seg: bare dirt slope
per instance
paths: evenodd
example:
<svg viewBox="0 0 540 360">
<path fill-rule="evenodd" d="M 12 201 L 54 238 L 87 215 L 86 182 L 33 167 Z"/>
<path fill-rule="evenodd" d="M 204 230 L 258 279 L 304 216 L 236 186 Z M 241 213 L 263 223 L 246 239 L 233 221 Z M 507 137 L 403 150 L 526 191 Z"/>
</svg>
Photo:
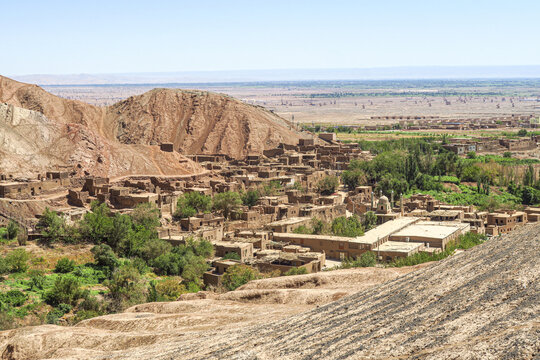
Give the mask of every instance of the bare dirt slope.
<svg viewBox="0 0 540 360">
<path fill-rule="evenodd" d="M 51 94 L 36 85 L 25 84 L 0 76 L 0 102 L 41 113 L 49 120 L 46 126 L 55 127 L 62 131 L 75 129 L 89 133 L 86 137 L 98 136 L 103 143 L 106 139 L 111 147 L 118 143 L 126 145 L 158 145 L 163 142 L 173 142 L 175 146 L 182 154 L 211 153 L 222 153 L 237 158 L 252 153 L 260 154 L 263 150 L 273 148 L 281 142 L 296 144 L 301 136 L 295 131 L 289 129 L 289 125 L 285 120 L 261 107 L 246 104 L 228 96 L 207 92 L 172 89 L 155 89 L 141 95 L 131 97 L 108 107 L 97 107 L 83 102 L 61 98 Z M 118 148 L 121 157 L 125 148 Z M 131 148 L 136 152 L 142 148 Z M 134 155 L 129 153 L 124 156 L 131 157 Z"/>
<path fill-rule="evenodd" d="M 228 332 L 232 329 L 239 329 L 250 326 L 269 323 L 275 320 L 303 312 L 338 299 L 342 297 L 393 279 L 417 269 L 418 267 L 396 269 L 373 268 L 341 270 L 308 275 L 303 275 L 254 281 L 235 291 L 222 294 L 217 294 L 205 292 L 183 295 L 180 301 L 164 303 L 152 303 L 137 305 L 120 314 L 104 316 L 84 321 L 74 327 L 63 327 L 50 325 L 17 329 L 0 333 L 0 350 L 1 358 L 16 359 L 71 358 L 84 359 L 105 358 L 109 356 L 120 358 L 130 358 L 140 351 L 145 352 L 149 348 L 153 348 L 156 354 L 142 356 L 149 359 L 176 348 L 176 342 L 186 338 L 194 339 L 201 335 L 217 331 Z M 176 358 L 186 358 L 181 355 Z"/>
<path fill-rule="evenodd" d="M 509 235 L 494 239 L 474 248 L 405 275 L 342 298 L 299 313 L 307 305 L 304 300 L 281 304 L 257 303 L 257 295 L 239 296 L 242 292 L 294 286 L 301 291 L 325 282 L 314 277 L 269 280 L 268 287 L 260 282 L 248 284 L 241 290 L 212 299 L 194 299 L 168 303 L 139 305 L 122 314 L 90 319 L 72 328 L 44 326 L 14 330 L 0 333 L 0 352 L 5 359 L 69 358 L 132 359 L 368 359 L 536 359 L 540 351 L 540 225 L 527 225 Z M 338 276 L 326 284 L 338 284 Z M 374 269 L 388 272 L 394 269 Z"/>
<path fill-rule="evenodd" d="M 222 333 L 209 333 L 196 339 L 188 338 L 178 343 L 172 352 L 159 352 L 160 358 L 216 359 L 226 358 L 259 359 L 345 359 L 349 358 L 390 359 L 536 359 L 540 353 L 540 225 L 529 225 L 507 236 L 489 241 L 482 245 L 392 281 L 307 312 L 265 325 Z M 159 353 L 149 348 L 143 353 L 139 352 L 139 359 Z"/>
<path fill-rule="evenodd" d="M 161 152 L 158 146 L 140 145 L 127 145 L 108 139 L 84 125 L 73 123 L 66 124 L 48 118 L 41 113 L 6 104 L 0 102 L 0 166 L 1 172 L 23 176 L 39 173 L 56 168 L 77 171 L 80 175 L 89 174 L 100 176 L 119 176 L 133 174 L 164 175 L 164 174 L 179 175 L 198 173 L 204 171 L 199 166 L 178 153 Z"/>
<path fill-rule="evenodd" d="M 7 103 L 22 108 L 39 112 L 49 119 L 63 124 L 74 123 L 83 125 L 96 129 L 98 124 L 104 116 L 104 109 L 79 101 L 61 98 L 49 93 L 36 85 L 23 83 L 4 77 L 0 75 L 0 102 Z"/>
<path fill-rule="evenodd" d="M 289 125 L 285 120 L 261 107 L 246 104 L 228 96 L 208 92 L 172 89 L 155 89 L 141 95 L 128 98 L 107 108 L 107 123 L 115 124 L 117 138 L 124 143 L 158 144 L 164 142 L 172 142 L 179 151 L 186 154 L 209 153 L 223 153 L 235 158 L 242 157 L 250 153 L 260 153 L 266 149 L 274 148 L 281 142 L 297 145 L 299 137 L 298 133 L 289 129 Z"/>
</svg>

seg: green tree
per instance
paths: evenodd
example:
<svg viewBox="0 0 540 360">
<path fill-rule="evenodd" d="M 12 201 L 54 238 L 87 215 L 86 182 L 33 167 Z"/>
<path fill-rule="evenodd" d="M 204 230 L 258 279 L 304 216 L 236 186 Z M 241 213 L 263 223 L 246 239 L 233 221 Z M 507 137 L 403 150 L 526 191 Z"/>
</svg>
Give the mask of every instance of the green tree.
<svg viewBox="0 0 540 360">
<path fill-rule="evenodd" d="M 214 196 L 213 202 L 213 206 L 214 210 L 220 211 L 224 217 L 228 219 L 232 211 L 238 209 L 242 203 L 241 197 L 237 192 L 233 192 L 227 191 L 228 192 L 219 193 Z"/>
<path fill-rule="evenodd" d="M 471 151 L 467 153 L 467 158 L 470 159 L 476 159 L 477 157 L 476 152 L 472 151 Z"/>
<path fill-rule="evenodd" d="M 347 186 L 349 190 L 353 190 L 357 187 L 363 184 L 367 184 L 367 177 L 364 171 L 360 169 L 356 169 L 352 170 L 347 170 L 342 173 L 341 178 L 343 183 Z"/>
<path fill-rule="evenodd" d="M 106 203 L 101 203 L 94 201 L 91 205 L 91 212 L 86 213 L 81 223 L 81 235 L 87 240 L 95 244 L 106 243 L 113 231 L 114 225 L 113 218 L 110 214 L 110 210 Z"/>
<path fill-rule="evenodd" d="M 354 237 L 360 236 L 364 234 L 364 229 L 361 222 L 359 217 L 355 215 L 348 218 L 343 216 L 337 218 L 332 221 L 331 229 L 333 234 L 337 236 Z"/>
<path fill-rule="evenodd" d="M 247 206 L 250 208 L 256 204 L 260 197 L 260 193 L 256 190 L 248 190 L 242 194 L 242 201 L 243 205 Z"/>
<path fill-rule="evenodd" d="M 159 211 L 155 205 L 150 203 L 144 203 L 138 205 L 130 214 L 132 221 L 135 226 L 139 226 L 151 231 L 155 231 L 160 225 L 160 215 Z"/>
<path fill-rule="evenodd" d="M 65 220 L 59 216 L 57 212 L 49 210 L 47 207 L 44 212 L 41 216 L 36 226 L 36 228 L 43 236 L 46 241 L 50 243 L 58 241 L 62 239 L 66 234 L 66 227 Z"/>
<path fill-rule="evenodd" d="M 81 288 L 79 280 L 74 276 L 70 274 L 59 276 L 55 281 L 53 287 L 44 294 L 44 299 L 46 303 L 52 306 L 57 306 L 60 304 L 68 304 L 72 306 L 75 306 L 78 300 L 84 297 L 84 292 Z"/>
<path fill-rule="evenodd" d="M 229 267 L 223 275 L 223 286 L 227 289 L 231 291 L 249 282 L 249 281 L 261 278 L 261 274 L 255 269 L 249 266 L 243 264 L 240 264 Z"/>
<path fill-rule="evenodd" d="M 275 196 L 278 192 L 279 190 L 283 188 L 283 187 L 279 181 L 273 180 L 266 184 L 262 187 L 261 194 L 264 196 Z"/>
<path fill-rule="evenodd" d="M 285 276 L 298 275 L 307 274 L 307 269 L 303 267 L 294 267 L 284 273 Z"/>
<path fill-rule="evenodd" d="M 112 221 L 112 227 L 109 232 L 107 238 L 106 237 L 107 244 L 117 251 L 119 251 L 126 243 L 128 238 L 132 235 L 133 229 L 133 224 L 131 216 L 124 214 L 117 214 Z"/>
<path fill-rule="evenodd" d="M 235 260 L 239 261 L 241 260 L 240 255 L 237 254 L 239 253 L 233 252 L 227 252 L 223 258 L 224 259 Z"/>
<path fill-rule="evenodd" d="M 212 199 L 208 196 L 202 194 L 198 192 L 194 191 L 195 192 L 189 192 L 184 194 L 178 198 L 177 207 L 175 214 L 176 217 L 183 218 L 193 216 L 197 214 L 210 211 L 211 207 Z"/>
<path fill-rule="evenodd" d="M 362 224 L 366 232 L 367 231 L 368 231 L 376 226 L 377 222 L 377 217 L 373 211 L 369 211 L 364 214 Z"/>
<path fill-rule="evenodd" d="M 526 129 L 520 129 L 517 133 L 518 136 L 523 137 L 527 135 L 528 133 Z"/>
<path fill-rule="evenodd" d="M 121 264 L 111 247 L 105 244 L 101 244 L 95 246 L 91 249 L 94 259 L 95 264 L 99 267 L 105 270 L 106 274 L 110 274 Z"/>
<path fill-rule="evenodd" d="M 346 259 L 346 260 L 342 262 L 342 268 L 365 267 L 371 267 L 375 266 L 377 262 L 376 259 L 376 255 L 374 252 L 368 251 L 363 253 L 360 256 L 353 260 L 354 259 Z"/>
<path fill-rule="evenodd" d="M 28 262 L 29 256 L 27 252 L 23 249 L 16 249 L 7 254 L 4 259 L 6 266 L 10 273 L 22 273 L 28 271 Z"/>
<path fill-rule="evenodd" d="M 104 284 L 109 290 L 109 294 L 112 299 L 112 309 L 117 311 L 122 310 L 130 306 L 144 302 L 146 298 L 146 288 L 139 272 L 135 267 L 129 265 L 125 266 L 121 266 L 114 271 L 110 280 L 107 280 Z"/>
<path fill-rule="evenodd" d="M 322 194 L 323 195 L 330 195 L 334 193 L 337 189 L 339 186 L 339 179 L 335 176 L 326 176 L 318 182 L 317 187 L 318 192 Z"/>
<path fill-rule="evenodd" d="M 171 277 L 158 281 L 151 281 L 148 294 L 147 301 L 151 302 L 164 301 L 174 301 L 178 299 L 180 295 L 188 292 L 185 286 L 181 282 L 181 278 L 177 277 Z"/>
</svg>

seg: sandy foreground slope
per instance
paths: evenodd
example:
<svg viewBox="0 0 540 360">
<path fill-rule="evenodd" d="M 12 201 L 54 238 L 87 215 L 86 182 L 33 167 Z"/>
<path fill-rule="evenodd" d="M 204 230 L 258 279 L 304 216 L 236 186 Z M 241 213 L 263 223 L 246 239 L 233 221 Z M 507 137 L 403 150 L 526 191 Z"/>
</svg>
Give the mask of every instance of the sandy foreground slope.
<svg viewBox="0 0 540 360">
<path fill-rule="evenodd" d="M 507 236 L 491 240 L 470 250 L 410 272 L 411 269 L 356 269 L 253 282 L 234 292 L 218 296 L 192 296 L 183 301 L 135 306 L 124 313 L 87 320 L 75 327 L 39 326 L 0 333 L 0 354 L 7 359 L 67 358 L 108 359 L 398 359 L 538 359 L 540 350 L 540 247 L 540 225 L 528 225 Z M 330 300 L 352 293 L 336 301 Z M 399 272 L 409 273 L 399 277 Z"/>
<path fill-rule="evenodd" d="M 84 321 L 74 327 L 64 327 L 48 325 L 11 330 L 0 333 L 0 353 L 4 359 L 18 359 L 69 358 L 86 359 L 115 357 L 126 358 L 128 350 L 130 358 L 141 352 L 143 358 L 154 358 L 161 350 L 170 351 L 176 348 L 176 342 L 189 338 L 194 339 L 207 333 L 235 331 L 251 326 L 270 323 L 278 319 L 304 312 L 354 293 L 394 279 L 419 268 L 381 269 L 375 268 L 340 270 L 314 274 L 266 279 L 251 282 L 232 292 L 221 294 L 203 292 L 183 296 L 181 301 L 162 303 L 152 303 L 137 305 L 120 314 L 104 316 Z M 147 354 L 148 349 L 154 349 L 157 354 Z"/>
</svg>

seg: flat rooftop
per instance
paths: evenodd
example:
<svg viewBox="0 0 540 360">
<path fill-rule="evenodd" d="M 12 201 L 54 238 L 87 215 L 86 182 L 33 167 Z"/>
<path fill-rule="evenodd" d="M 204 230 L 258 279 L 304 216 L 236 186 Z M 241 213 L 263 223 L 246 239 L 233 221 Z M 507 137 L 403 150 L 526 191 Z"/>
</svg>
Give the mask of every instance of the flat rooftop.
<svg viewBox="0 0 540 360">
<path fill-rule="evenodd" d="M 352 242 L 362 244 L 371 244 L 375 243 L 380 239 L 384 238 L 418 221 L 420 219 L 409 217 L 404 217 L 389 221 L 367 232 L 363 236 L 355 237 L 347 237 L 327 235 L 296 234 L 294 233 L 274 233 L 274 240 L 281 240 L 285 241 L 288 239 L 302 239 L 325 240 L 333 241 Z"/>
<path fill-rule="evenodd" d="M 398 231 L 392 235 L 397 237 L 424 238 L 438 239 L 442 240 L 453 234 L 457 231 L 460 231 L 470 225 L 466 223 L 432 222 L 428 221 L 422 221 L 415 224 L 413 224 Z"/>
<path fill-rule="evenodd" d="M 423 243 L 406 242 L 388 241 L 378 247 L 373 250 L 375 252 L 379 251 L 384 252 L 394 252 L 408 254 L 413 251 L 423 246 Z"/>
<path fill-rule="evenodd" d="M 367 232 L 362 236 L 355 238 L 355 242 L 366 244 L 372 244 L 383 238 L 391 235 L 413 224 L 419 220 L 413 217 L 402 217 L 394 220 L 388 221 L 372 229 Z"/>
<path fill-rule="evenodd" d="M 277 221 L 272 222 L 266 225 L 268 227 L 274 226 L 287 225 L 294 224 L 302 222 L 308 221 L 312 218 L 306 217 L 293 217 L 291 218 L 285 219 Z"/>
</svg>

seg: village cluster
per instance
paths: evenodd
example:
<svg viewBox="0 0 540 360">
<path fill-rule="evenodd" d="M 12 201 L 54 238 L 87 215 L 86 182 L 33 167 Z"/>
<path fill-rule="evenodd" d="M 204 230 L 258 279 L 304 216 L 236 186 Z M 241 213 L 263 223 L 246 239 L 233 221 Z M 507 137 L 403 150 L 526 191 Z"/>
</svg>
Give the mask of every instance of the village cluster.
<svg viewBox="0 0 540 360">
<path fill-rule="evenodd" d="M 227 268 L 239 263 L 245 263 L 265 272 L 278 270 L 282 274 L 294 268 L 304 268 L 307 273 L 320 271 L 327 266 L 327 259 L 333 262 L 356 257 L 367 251 L 375 253 L 379 262 L 387 262 L 421 252 L 436 253 L 444 250 L 449 242 L 468 231 L 493 236 L 510 232 L 517 226 L 540 220 L 540 208 L 527 207 L 522 211 L 510 211 L 495 213 L 479 211 L 472 206 L 458 206 L 444 204 L 428 195 L 415 194 L 407 198 L 394 193 L 389 197 L 375 193 L 371 185 L 359 186 L 352 190 L 341 187 L 332 195 L 322 195 L 314 190 L 320 180 L 329 175 L 339 175 L 353 159 L 368 160 L 373 156 L 368 152 L 361 151 L 357 144 L 346 144 L 337 140 L 335 133 L 322 133 L 315 137 L 300 140 L 296 146 L 283 144 L 260 155 L 251 155 L 242 160 L 231 159 L 224 155 L 191 155 L 191 159 L 201 164 L 208 172 L 200 175 L 184 176 L 135 176 L 116 181 L 107 178 L 89 177 L 85 178 L 73 177 L 66 171 L 52 171 L 34 180 L 16 179 L 2 174 L 0 185 L 0 197 L 22 201 L 59 194 L 65 200 L 66 208 L 55 208 L 69 221 L 78 220 L 87 212 L 92 201 L 106 202 L 114 212 L 128 213 L 139 204 L 151 203 L 159 209 L 161 216 L 160 238 L 174 245 L 182 244 L 191 236 L 207 239 L 214 244 L 216 258 L 212 262 L 212 269 L 203 275 L 205 283 L 217 286 Z M 254 205 L 235 208 L 226 218 L 220 213 L 201 213 L 181 219 L 175 218 L 178 198 L 186 193 L 195 192 L 211 196 L 221 192 L 257 189 L 279 183 L 273 189 L 273 194 L 259 197 Z M 328 223 L 336 218 L 355 214 L 361 217 L 371 211 L 376 215 L 376 226 L 357 237 L 307 234 L 295 232 L 301 226 L 310 226 L 314 218 Z M 27 228 L 29 236 L 39 237 L 32 226 L 38 219 L 18 219 L 16 214 L 1 213 L 2 217 L 14 219 Z M 161 151 L 174 151 L 173 144 L 161 144 Z M 228 253 L 236 253 L 238 260 L 222 259 Z"/>
<path fill-rule="evenodd" d="M 371 121 L 393 121 L 391 128 L 407 130 L 470 130 L 493 129 L 518 128 L 520 127 L 527 128 L 539 128 L 540 124 L 537 117 L 533 114 L 525 115 L 511 114 L 509 115 L 503 115 L 495 117 L 461 118 L 449 119 L 436 116 L 415 115 L 407 116 L 372 116 Z M 384 125 L 365 125 L 362 129 L 371 131 L 378 130 L 384 130 Z"/>
</svg>

